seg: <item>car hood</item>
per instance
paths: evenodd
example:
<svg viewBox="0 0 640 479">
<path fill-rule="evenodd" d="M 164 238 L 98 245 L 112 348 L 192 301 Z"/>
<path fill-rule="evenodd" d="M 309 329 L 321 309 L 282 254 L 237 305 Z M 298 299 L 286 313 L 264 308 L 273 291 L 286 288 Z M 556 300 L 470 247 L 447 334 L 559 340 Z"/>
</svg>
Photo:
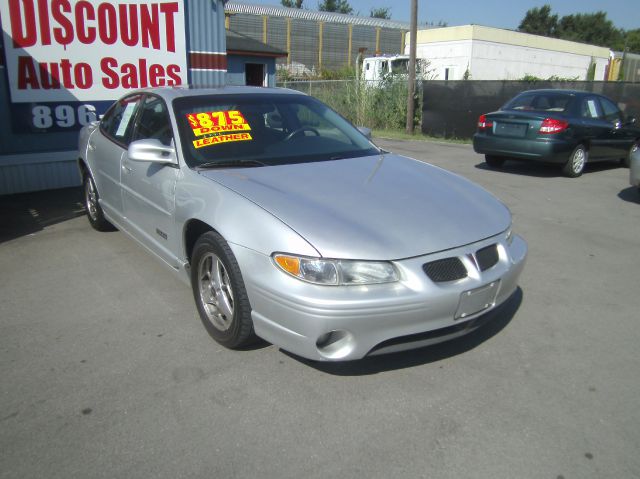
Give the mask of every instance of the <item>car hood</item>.
<svg viewBox="0 0 640 479">
<path fill-rule="evenodd" d="M 391 154 L 386 154 L 349 159 L 264 167 L 202 170 L 202 175 L 236 192 L 268 211 L 302 236 L 324 257 L 372 260 L 391 260 L 418 256 L 469 244 L 503 232 L 510 226 L 511 218 L 509 211 L 500 201 L 480 187 L 450 172 L 416 160 Z"/>
</svg>

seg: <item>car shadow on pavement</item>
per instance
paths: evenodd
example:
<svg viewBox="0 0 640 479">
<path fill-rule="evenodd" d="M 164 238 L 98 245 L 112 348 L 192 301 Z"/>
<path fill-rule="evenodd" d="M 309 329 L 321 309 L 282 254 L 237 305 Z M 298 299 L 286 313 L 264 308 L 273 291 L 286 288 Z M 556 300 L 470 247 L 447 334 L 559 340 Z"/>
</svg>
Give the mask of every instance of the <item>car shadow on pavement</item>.
<svg viewBox="0 0 640 479">
<path fill-rule="evenodd" d="M 474 166 L 478 169 L 492 171 L 498 173 L 519 174 L 518 175 L 544 178 L 563 177 L 562 168 L 559 164 L 536 162 L 507 160 L 501 168 L 494 168 L 490 167 L 484 162 L 479 163 Z M 586 164 L 583 174 L 587 174 L 614 169 L 620 168 L 620 165 L 614 161 L 604 161 L 602 162 L 590 163 Z"/>
<path fill-rule="evenodd" d="M 38 232 L 49 226 L 83 215 L 85 211 L 82 201 L 82 189 L 77 187 L 53 190 L 0 196 L 0 243 Z"/>
<path fill-rule="evenodd" d="M 522 289 L 518 288 L 514 294 L 501 306 L 488 314 L 493 316 L 486 324 L 469 334 L 446 342 L 418 349 L 401 352 L 369 357 L 360 360 L 344 362 L 323 362 L 304 359 L 282 350 L 283 353 L 318 370 L 329 374 L 341 376 L 359 376 L 375 374 L 386 371 L 396 370 L 425 365 L 443 360 L 469 351 L 493 337 L 506 327 L 511 321 L 520 307 L 523 297 Z"/>
<path fill-rule="evenodd" d="M 618 195 L 619 198 L 625 201 L 632 203 L 640 204 L 640 187 L 631 186 L 630 187 L 623 189 Z"/>
</svg>

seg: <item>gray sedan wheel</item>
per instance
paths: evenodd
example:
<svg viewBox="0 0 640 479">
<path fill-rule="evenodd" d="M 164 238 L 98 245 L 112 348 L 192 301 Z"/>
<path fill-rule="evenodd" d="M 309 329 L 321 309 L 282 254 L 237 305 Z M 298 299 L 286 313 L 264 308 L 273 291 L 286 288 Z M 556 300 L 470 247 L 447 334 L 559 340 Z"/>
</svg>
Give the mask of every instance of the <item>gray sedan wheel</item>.
<svg viewBox="0 0 640 479">
<path fill-rule="evenodd" d="M 573 151 L 568 160 L 563 167 L 563 171 L 566 176 L 574 178 L 582 175 L 586 163 L 588 158 L 588 152 L 584 145 L 578 145 Z"/>
<path fill-rule="evenodd" d="M 207 232 L 200 237 L 194 247 L 191 264 L 191 280 L 194 297 L 200 317 L 209 334 L 219 343 L 230 348 L 239 348 L 252 342 L 255 338 L 251 316 L 251 309 L 240 270 L 234 255 L 225 240 L 218 234 L 214 232 Z"/>
<path fill-rule="evenodd" d="M 115 230 L 115 228 L 105 217 L 99 202 L 99 195 L 93 179 L 88 172 L 84 177 L 83 181 L 84 193 L 84 202 L 89 222 L 94 229 L 102 232 Z"/>
<path fill-rule="evenodd" d="M 505 159 L 502 157 L 497 156 L 493 155 L 485 155 L 485 161 L 489 167 L 494 168 L 500 168 L 504 165 Z"/>
</svg>

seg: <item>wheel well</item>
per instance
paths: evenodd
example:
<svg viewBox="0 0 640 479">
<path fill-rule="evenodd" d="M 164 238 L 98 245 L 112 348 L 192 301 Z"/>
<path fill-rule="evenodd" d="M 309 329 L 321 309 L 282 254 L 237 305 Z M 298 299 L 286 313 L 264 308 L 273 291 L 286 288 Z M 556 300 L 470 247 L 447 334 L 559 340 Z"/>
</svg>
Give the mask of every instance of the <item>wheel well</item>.
<svg viewBox="0 0 640 479">
<path fill-rule="evenodd" d="M 88 169 L 83 159 L 82 158 L 78 158 L 77 163 L 78 163 L 78 167 L 81 177 L 82 180 L 84 181 L 85 176 L 87 175 Z"/>
<path fill-rule="evenodd" d="M 190 262 L 194 246 L 197 240 L 200 236 L 206 232 L 211 231 L 215 231 L 211 226 L 199 220 L 193 219 L 187 223 L 184 229 L 184 246 L 187 260 Z"/>
</svg>

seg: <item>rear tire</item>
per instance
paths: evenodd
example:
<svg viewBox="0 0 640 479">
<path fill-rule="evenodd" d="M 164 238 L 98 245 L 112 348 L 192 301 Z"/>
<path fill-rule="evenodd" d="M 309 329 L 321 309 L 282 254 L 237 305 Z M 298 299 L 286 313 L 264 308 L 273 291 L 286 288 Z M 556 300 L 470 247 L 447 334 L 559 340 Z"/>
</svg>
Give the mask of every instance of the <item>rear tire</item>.
<svg viewBox="0 0 640 479">
<path fill-rule="evenodd" d="M 588 151 L 584 145 L 578 145 L 573 151 L 570 156 L 568 160 L 565 164 L 563 168 L 563 173 L 567 176 L 573 178 L 581 176 L 588 158 Z"/>
<path fill-rule="evenodd" d="M 500 168 L 504 165 L 505 159 L 501 157 L 492 155 L 485 155 L 485 161 L 489 167 L 496 169 Z"/>
<path fill-rule="evenodd" d="M 256 338 L 251 317 L 251 308 L 242 277 L 241 271 L 233 253 L 224 238 L 215 232 L 211 231 L 201 235 L 194 246 L 191 263 L 191 280 L 194 297 L 199 314 L 205 328 L 211 337 L 226 348 L 235 349 L 251 344 Z"/>
<path fill-rule="evenodd" d="M 84 202 L 89 222 L 94 229 L 101 232 L 113 231 L 116 229 L 105 217 L 99 202 L 99 195 L 93 179 L 90 173 L 87 172 L 84 176 L 83 182 L 84 192 Z"/>
</svg>

